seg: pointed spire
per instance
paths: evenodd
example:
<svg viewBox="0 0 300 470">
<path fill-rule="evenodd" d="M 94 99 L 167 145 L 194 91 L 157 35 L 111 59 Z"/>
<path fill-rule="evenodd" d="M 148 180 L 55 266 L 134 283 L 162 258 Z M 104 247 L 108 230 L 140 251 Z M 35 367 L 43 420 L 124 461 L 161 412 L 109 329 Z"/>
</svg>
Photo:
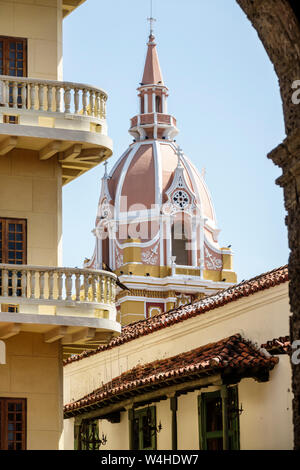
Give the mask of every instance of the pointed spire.
<svg viewBox="0 0 300 470">
<path fill-rule="evenodd" d="M 163 79 L 160 67 L 156 45 L 154 36 L 151 31 L 149 38 L 147 54 L 142 82 L 143 85 L 164 85 Z"/>
</svg>

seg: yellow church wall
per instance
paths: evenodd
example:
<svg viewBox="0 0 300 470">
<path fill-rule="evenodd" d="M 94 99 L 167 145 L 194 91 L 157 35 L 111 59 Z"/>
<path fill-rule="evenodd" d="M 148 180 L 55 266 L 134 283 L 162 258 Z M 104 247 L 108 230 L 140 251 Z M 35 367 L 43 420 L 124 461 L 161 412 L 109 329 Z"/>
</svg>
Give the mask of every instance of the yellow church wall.
<svg viewBox="0 0 300 470">
<path fill-rule="evenodd" d="M 0 27 L 1 35 L 5 36 L 25 38 L 28 40 L 28 77 L 57 80 L 62 80 L 62 4 L 61 0 L 45 0 L 41 1 L 31 0 L 0 0 Z"/>
<path fill-rule="evenodd" d="M 205 280 L 209 280 L 213 281 L 218 282 L 222 280 L 221 277 L 221 271 L 208 270 L 204 270 L 203 275 L 203 276 Z"/>
<path fill-rule="evenodd" d="M 176 274 L 179 275 L 185 275 L 196 276 L 200 276 L 200 271 L 199 269 L 191 268 L 181 268 L 177 266 L 176 269 Z"/>
<path fill-rule="evenodd" d="M 6 364 L 0 364 L 0 397 L 23 398 L 27 399 L 27 450 L 53 450 L 58 449 L 62 431 L 62 358 L 60 350 L 60 344 L 57 342 L 50 344 L 43 342 L 43 335 L 24 332 L 6 340 Z"/>
<path fill-rule="evenodd" d="M 62 221 L 61 192 L 62 185 L 61 170 L 55 158 L 41 161 L 35 152 L 22 149 L 15 149 L 7 156 L 0 158 L 0 217 L 27 219 L 27 264 L 53 266 L 60 265 L 62 260 L 61 251 Z"/>
<path fill-rule="evenodd" d="M 230 254 L 226 253 L 227 248 L 222 248 L 223 253 L 222 254 L 222 258 L 223 270 L 233 270 L 233 258 L 232 254 Z"/>
<path fill-rule="evenodd" d="M 129 275 L 131 272 L 133 276 L 145 276 L 148 272 L 151 277 L 163 277 L 165 276 L 161 276 L 161 270 L 159 266 L 155 266 L 147 265 L 141 263 L 139 264 L 130 263 L 123 266 L 121 266 L 117 271 L 116 269 L 116 274 L 120 276 L 120 275 L 124 274 L 125 275 Z"/>
<path fill-rule="evenodd" d="M 129 428 L 128 411 L 120 413 L 120 423 L 114 424 L 106 420 L 99 420 L 99 428 L 100 438 L 103 432 L 107 437 L 107 444 L 99 449 L 104 451 L 113 450 L 128 450 L 129 436 Z M 119 430 L 116 432 L 117 428 Z"/>
<path fill-rule="evenodd" d="M 124 263 L 136 262 L 140 262 L 141 260 L 141 247 L 139 246 L 126 246 L 123 251 L 123 255 Z M 131 239 L 124 242 L 127 244 L 140 243 L 140 240 Z"/>
<path fill-rule="evenodd" d="M 224 278 L 224 282 L 236 284 L 237 282 L 237 277 L 236 273 L 229 271 L 222 271 L 221 273 L 221 277 L 222 281 Z"/>
<path fill-rule="evenodd" d="M 124 324 L 128 324 L 136 321 L 142 318 L 144 318 L 145 314 L 144 313 L 144 301 L 132 301 L 128 300 L 128 301 L 121 303 L 120 309 L 121 315 L 121 323 Z"/>
</svg>

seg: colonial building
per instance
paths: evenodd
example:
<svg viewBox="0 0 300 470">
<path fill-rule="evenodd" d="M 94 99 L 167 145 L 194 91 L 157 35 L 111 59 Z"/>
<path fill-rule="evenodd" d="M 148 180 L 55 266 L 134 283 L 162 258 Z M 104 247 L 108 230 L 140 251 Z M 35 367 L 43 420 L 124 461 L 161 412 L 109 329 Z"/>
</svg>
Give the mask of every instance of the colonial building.
<svg viewBox="0 0 300 470">
<path fill-rule="evenodd" d="M 106 265 L 117 274 L 122 285 L 117 294 L 117 302 L 123 327 L 121 335 L 93 351 L 89 350 L 65 360 L 64 375 L 65 449 L 145 450 L 293 449 L 292 405 L 289 326 L 288 271 L 286 266 L 237 284 L 232 264 L 231 248 L 221 248 L 218 243 L 219 230 L 210 194 L 203 178 L 173 139 L 178 132 L 175 118 L 167 112 L 167 91 L 160 68 L 152 31 L 149 38 L 144 74 L 138 90 L 140 113 L 131 120 L 130 133 L 135 139 L 108 174 L 106 170 L 103 178 L 95 229 L 96 245 L 92 259 L 86 261 L 86 267 L 97 268 Z"/>
<path fill-rule="evenodd" d="M 64 413 L 65 417 L 65 448 L 112 450 L 118 449 L 163 450 L 209 450 L 236 449 L 287 450 L 293 448 L 292 403 L 289 328 L 288 270 L 286 266 L 261 275 L 203 299 L 162 314 L 123 327 L 121 335 L 96 351 L 86 352 L 65 361 L 64 373 L 65 381 Z"/>
<path fill-rule="evenodd" d="M 165 312 L 177 306 L 226 288 L 236 282 L 236 275 L 233 270 L 233 254 L 230 248 L 221 248 L 218 242 L 219 230 L 212 200 L 204 178 L 174 140 L 178 132 L 176 119 L 168 112 L 168 89 L 164 82 L 160 66 L 154 37 L 152 30 L 149 37 L 143 77 L 138 90 L 139 114 L 131 119 L 130 133 L 134 141 L 116 163 L 109 175 L 106 171 L 103 178 L 95 229 L 96 245 L 92 260 L 86 260 L 85 267 L 98 269 L 105 265 L 110 267 L 119 277 L 121 282 L 127 286 L 128 290 L 119 290 L 117 297 L 117 306 L 122 324 L 126 324 Z"/>
<path fill-rule="evenodd" d="M 79 0 L 0 0 L 0 268 L 0 449 L 18 450 L 25 449 L 58 449 L 62 444 L 63 419 L 62 364 L 63 357 L 83 350 L 90 340 L 96 345 L 107 341 L 120 332 L 120 326 L 116 321 L 115 294 L 116 276 L 109 272 L 62 267 L 62 187 L 112 155 L 112 143 L 107 134 L 106 115 L 106 93 L 99 88 L 80 83 L 66 82 L 62 80 L 62 30 L 63 18 L 83 2 Z"/>
</svg>

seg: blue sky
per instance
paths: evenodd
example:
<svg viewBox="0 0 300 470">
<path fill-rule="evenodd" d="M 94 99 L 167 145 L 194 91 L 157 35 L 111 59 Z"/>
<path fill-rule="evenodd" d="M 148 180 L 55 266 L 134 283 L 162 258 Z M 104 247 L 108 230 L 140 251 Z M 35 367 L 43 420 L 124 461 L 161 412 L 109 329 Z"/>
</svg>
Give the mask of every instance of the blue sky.
<svg viewBox="0 0 300 470">
<path fill-rule="evenodd" d="M 285 214 L 282 189 L 275 185 L 275 180 L 282 172 L 265 156 L 285 138 L 282 108 L 277 78 L 272 65 L 254 29 L 234 0 L 153 0 L 153 12 L 157 20 L 154 31 L 164 80 L 169 89 L 168 111 L 176 117 L 180 132 L 176 140 L 186 154 L 199 169 L 206 168 L 206 181 L 212 196 L 221 233 L 219 239 L 221 247 L 231 244 L 234 252 L 234 267 L 240 281 L 288 263 L 287 229 L 284 223 Z M 142 78 L 149 28 L 147 21 L 150 11 L 150 0 L 111 0 L 107 2 L 99 0 L 88 1 L 64 20 L 64 80 L 86 83 L 103 88 L 109 94 L 108 109 L 109 136 L 114 140 L 114 153 L 109 162 L 109 169 L 133 140 L 128 133 L 129 119 L 137 113 L 137 87 Z M 91 257 L 94 249 L 94 238 L 91 232 L 94 226 L 103 168 L 102 164 L 63 188 L 63 261 L 66 266 L 81 266 L 85 257 Z"/>
</svg>

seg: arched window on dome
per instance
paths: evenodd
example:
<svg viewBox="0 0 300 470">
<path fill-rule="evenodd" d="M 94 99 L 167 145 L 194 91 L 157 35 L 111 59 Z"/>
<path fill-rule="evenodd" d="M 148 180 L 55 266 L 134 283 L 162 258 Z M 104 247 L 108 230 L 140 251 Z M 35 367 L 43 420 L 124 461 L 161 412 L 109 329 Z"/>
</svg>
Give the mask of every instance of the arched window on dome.
<svg viewBox="0 0 300 470">
<path fill-rule="evenodd" d="M 176 262 L 175 260 L 176 265 L 188 266 L 190 264 L 189 261 L 190 255 L 189 257 L 189 252 L 187 249 L 188 238 L 186 237 L 184 224 L 182 221 L 178 221 L 173 224 L 172 229 L 171 235 L 172 247 L 172 256 L 176 258 Z"/>
</svg>

